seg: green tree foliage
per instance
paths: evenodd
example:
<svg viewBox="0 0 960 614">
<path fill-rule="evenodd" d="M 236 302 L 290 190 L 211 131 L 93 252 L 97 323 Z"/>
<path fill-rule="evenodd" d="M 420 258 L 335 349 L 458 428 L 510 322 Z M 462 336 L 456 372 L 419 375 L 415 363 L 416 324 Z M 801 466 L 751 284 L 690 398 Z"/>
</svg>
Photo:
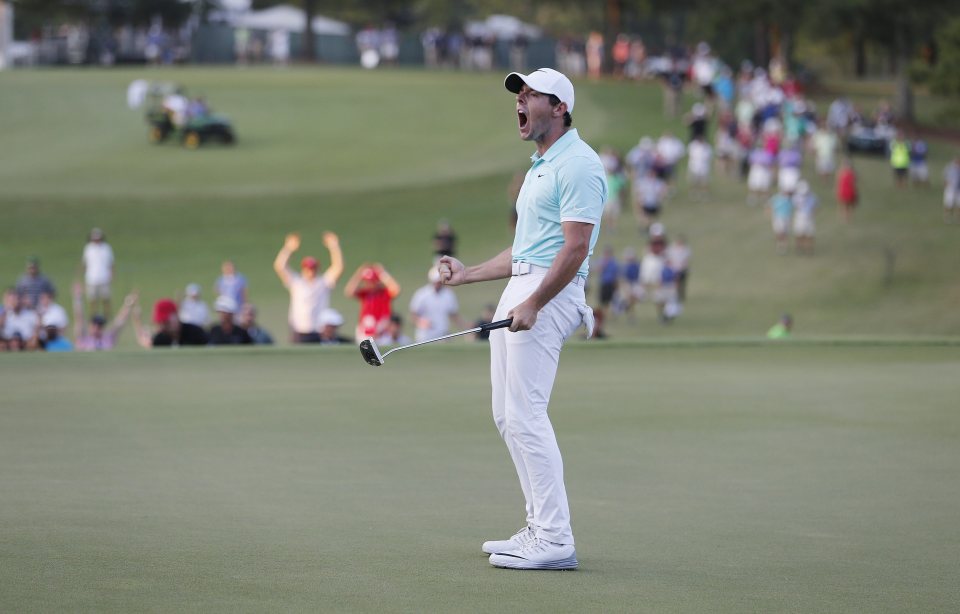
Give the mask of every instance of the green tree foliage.
<svg viewBox="0 0 960 614">
<path fill-rule="evenodd" d="M 960 17 L 954 17 L 941 28 L 936 38 L 938 51 L 938 60 L 931 76 L 931 89 L 936 93 L 946 95 L 960 95 Z"/>
</svg>

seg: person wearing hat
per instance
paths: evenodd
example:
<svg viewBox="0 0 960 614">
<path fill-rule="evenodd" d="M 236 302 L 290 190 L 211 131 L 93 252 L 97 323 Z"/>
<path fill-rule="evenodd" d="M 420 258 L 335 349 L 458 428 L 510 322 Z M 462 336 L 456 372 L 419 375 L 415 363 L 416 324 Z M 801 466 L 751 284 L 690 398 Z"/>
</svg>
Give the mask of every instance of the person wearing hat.
<svg viewBox="0 0 960 614">
<path fill-rule="evenodd" d="M 323 235 L 323 243 L 329 252 L 331 264 L 322 275 L 318 275 L 319 262 L 316 258 L 308 256 L 301 259 L 301 269 L 299 275 L 287 267 L 290 257 L 300 248 L 300 235 L 292 232 L 286 236 L 284 244 L 275 259 L 273 266 L 276 273 L 290 294 L 290 305 L 288 319 L 291 330 L 292 341 L 296 343 L 311 342 L 316 334 L 316 326 L 320 313 L 329 306 L 330 293 L 343 271 L 343 259 L 337 235 L 327 231 Z"/>
<path fill-rule="evenodd" d="M 209 340 L 206 332 L 200 327 L 193 324 L 182 322 L 178 315 L 178 308 L 176 302 L 171 299 L 159 299 L 154 305 L 152 320 L 156 327 L 156 332 L 152 337 L 144 331 L 139 319 L 139 314 L 135 309 L 133 323 L 137 333 L 138 343 L 144 348 L 159 347 L 172 347 L 192 345 L 207 345 Z"/>
<path fill-rule="evenodd" d="M 460 317 L 458 300 L 453 290 L 443 285 L 438 267 L 430 267 L 427 275 L 429 283 L 419 288 L 412 297 L 410 304 L 411 320 L 415 327 L 415 341 L 420 342 L 438 338 L 450 333 L 450 321 L 453 320 L 460 328 L 466 328 L 466 322 Z"/>
<path fill-rule="evenodd" d="M 107 321 L 111 316 L 111 285 L 114 273 L 114 254 L 110 245 L 106 242 L 104 232 L 99 228 L 93 228 L 89 235 L 89 240 L 83 250 L 81 265 L 84 277 L 86 295 L 89 306 L 89 314 L 102 314 Z"/>
<path fill-rule="evenodd" d="M 359 267 L 347 282 L 344 291 L 347 298 L 356 298 L 360 303 L 360 308 L 356 333 L 357 338 L 376 337 L 382 333 L 392 313 L 391 301 L 401 293 L 401 287 L 380 263 L 365 263 Z"/>
<path fill-rule="evenodd" d="M 84 287 L 78 283 L 73 286 L 73 315 L 74 321 L 73 330 L 75 351 L 92 351 L 109 350 L 115 347 L 119 337 L 133 310 L 138 308 L 138 294 L 135 290 L 126 296 L 120 309 L 109 324 L 106 318 L 100 314 L 95 314 L 89 318 L 89 327 L 84 313 Z"/>
<path fill-rule="evenodd" d="M 484 542 L 482 549 L 493 566 L 522 569 L 572 569 L 578 566 L 563 473 L 563 462 L 547 410 L 563 343 L 583 323 L 592 335 L 594 319 L 584 294 L 589 258 L 598 239 L 601 218 L 608 191 L 604 168 L 599 156 L 572 127 L 575 89 L 567 77 L 554 69 L 543 68 L 526 75 L 511 72 L 504 81 L 505 88 L 516 95 L 516 112 L 521 140 L 534 142 L 536 149 L 517 201 L 518 218 L 513 245 L 484 263 L 468 267 L 454 257 L 441 257 L 439 265 L 441 281 L 449 286 L 509 278 L 493 319 L 513 318 L 509 328 L 490 332 L 492 400 L 494 420 L 515 465 L 525 500 L 525 526 L 509 539 Z"/>
<path fill-rule="evenodd" d="M 344 323 L 343 316 L 336 310 L 329 307 L 321 311 L 318 318 L 317 327 L 317 336 L 315 341 L 321 344 L 326 345 L 353 344 L 353 340 L 340 335 L 339 329 Z"/>
<path fill-rule="evenodd" d="M 235 323 L 239 307 L 233 297 L 222 295 L 215 300 L 215 310 L 219 319 L 218 323 L 212 326 L 209 332 L 209 341 L 211 345 L 253 344 L 253 340 L 245 329 Z"/>
<path fill-rule="evenodd" d="M 180 301 L 178 314 L 181 322 L 194 325 L 202 328 L 206 326 L 209 319 L 209 308 L 201 296 L 201 286 L 197 283 L 189 283 L 185 289 L 185 297 Z"/>
</svg>

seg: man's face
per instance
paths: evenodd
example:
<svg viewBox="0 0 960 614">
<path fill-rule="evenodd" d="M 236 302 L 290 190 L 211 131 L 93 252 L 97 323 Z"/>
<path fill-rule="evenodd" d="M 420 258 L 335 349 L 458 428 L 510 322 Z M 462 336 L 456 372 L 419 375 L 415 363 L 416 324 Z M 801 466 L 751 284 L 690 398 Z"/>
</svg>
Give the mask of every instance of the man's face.
<svg viewBox="0 0 960 614">
<path fill-rule="evenodd" d="M 173 334 L 175 334 L 179 331 L 180 327 L 180 322 L 177 313 L 171 313 L 165 321 L 161 325 L 161 329 L 166 332 Z"/>
<path fill-rule="evenodd" d="M 39 272 L 39 266 L 35 263 L 32 262 L 27 264 L 26 270 L 27 274 L 33 277 L 37 276 Z"/>
<path fill-rule="evenodd" d="M 524 84 L 517 95 L 516 101 L 516 108 L 518 116 L 518 125 L 521 139 L 525 141 L 537 141 L 542 139 L 550 130 L 552 122 L 563 116 L 560 112 L 560 105 L 555 107 L 551 105 L 549 95 L 535 91 Z"/>
<path fill-rule="evenodd" d="M 313 280 L 316 276 L 316 268 L 310 267 L 301 267 L 301 275 L 304 279 L 309 280 Z"/>
<path fill-rule="evenodd" d="M 4 293 L 3 302 L 4 308 L 9 311 L 16 311 L 19 305 L 19 296 L 14 292 L 8 292 L 10 291 Z"/>
<path fill-rule="evenodd" d="M 250 327 L 254 323 L 255 319 L 255 311 L 251 308 L 247 307 L 243 307 L 240 314 L 239 321 L 240 325 L 244 327 Z"/>
</svg>

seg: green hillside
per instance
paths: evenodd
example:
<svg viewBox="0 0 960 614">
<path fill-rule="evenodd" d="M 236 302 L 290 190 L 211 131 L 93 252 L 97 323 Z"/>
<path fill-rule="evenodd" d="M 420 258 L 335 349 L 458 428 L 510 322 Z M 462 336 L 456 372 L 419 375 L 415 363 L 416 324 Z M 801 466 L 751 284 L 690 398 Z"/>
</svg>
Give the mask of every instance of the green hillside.
<svg viewBox="0 0 960 614">
<path fill-rule="evenodd" d="M 0 75 L 0 281 L 12 283 L 29 255 L 37 255 L 62 291 L 70 286 L 88 228 L 102 226 L 118 257 L 117 291 L 140 288 L 146 304 L 195 280 L 209 290 L 222 259 L 233 258 L 251 281 L 251 294 L 267 327 L 284 337 L 286 295 L 269 267 L 286 231 L 301 230 L 305 253 L 324 255 L 319 235 L 326 228 L 340 233 L 349 272 L 366 260 L 381 260 L 394 272 L 405 289 L 397 304 L 404 310 L 414 289 L 424 282 L 432 251 L 430 239 L 438 219 L 449 218 L 460 238 L 460 253 L 470 262 L 496 253 L 509 243 L 507 187 L 515 173 L 524 170 L 533 147 L 517 139 L 512 99 L 502 88 L 500 74 L 299 68 L 290 70 L 242 69 L 15 71 Z M 960 335 L 960 229 L 940 222 L 940 189 L 895 191 L 883 160 L 857 160 L 863 201 L 851 226 L 840 226 L 829 186 L 819 186 L 818 249 L 815 257 L 775 256 L 771 230 L 761 210 L 744 205 L 745 187 L 732 179 L 716 178 L 709 201 L 693 203 L 681 181 L 663 216 L 669 232 L 686 233 L 694 251 L 689 302 L 684 316 L 668 328 L 656 323 L 651 305 L 642 305 L 637 322 L 616 321 L 609 327 L 613 338 L 759 336 L 784 310 L 794 313 L 798 335 Z M 135 78 L 178 81 L 235 120 L 239 146 L 186 151 L 175 145 L 149 146 L 141 112 L 126 109 L 125 88 Z M 667 126 L 680 133 L 680 123 L 663 123 L 658 85 L 578 81 L 575 125 L 591 145 L 628 149 L 644 134 L 657 135 Z M 461 289 L 462 313 L 470 320 L 499 295 L 498 283 Z M 604 232 L 601 245 L 643 247 L 627 216 L 617 233 Z M 935 142 L 931 170 L 936 179 L 951 148 Z M 337 292 L 334 303 L 351 319 L 357 307 Z"/>
</svg>

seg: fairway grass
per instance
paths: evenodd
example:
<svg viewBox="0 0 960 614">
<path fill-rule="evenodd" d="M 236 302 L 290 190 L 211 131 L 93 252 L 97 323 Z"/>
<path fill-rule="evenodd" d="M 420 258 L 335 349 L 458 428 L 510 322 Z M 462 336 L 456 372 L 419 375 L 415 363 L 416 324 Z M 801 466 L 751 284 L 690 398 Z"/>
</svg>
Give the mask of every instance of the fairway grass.
<svg viewBox="0 0 960 614">
<path fill-rule="evenodd" d="M 229 257 L 246 276 L 263 325 L 285 343 L 288 296 L 270 267 L 287 231 L 303 233 L 303 254 L 328 259 L 320 238 L 325 229 L 340 234 L 348 276 L 365 261 L 382 261 L 404 288 L 394 306 L 406 316 L 411 295 L 426 281 L 437 221 L 448 218 L 459 237 L 459 255 L 470 264 L 493 256 L 512 243 L 507 188 L 515 174 L 527 170 L 533 147 L 517 138 L 514 105 L 498 73 L 461 73 L 414 70 L 378 71 L 325 67 L 282 70 L 218 68 L 18 71 L 0 72 L 0 280 L 10 285 L 22 271 L 26 258 L 36 255 L 61 292 L 60 303 L 70 305 L 65 292 L 77 275 L 82 246 L 91 227 L 102 227 L 117 256 L 115 294 L 139 289 L 147 311 L 155 299 L 173 296 L 192 281 L 203 285 L 208 302 L 221 262 Z M 812 181 L 821 201 L 815 257 L 776 256 L 769 221 L 760 207 L 747 207 L 743 183 L 716 173 L 707 201 L 693 201 L 687 192 L 683 169 L 662 217 L 669 234 L 685 233 L 693 250 L 688 301 L 681 319 L 661 327 L 650 304 L 641 305 L 635 323 L 624 317 L 608 321 L 612 339 L 760 337 L 785 311 L 793 314 L 796 336 L 960 336 L 960 227 L 941 224 L 940 188 L 895 190 L 883 159 L 857 158 L 862 200 L 851 225 L 840 224 L 830 186 Z M 142 112 L 126 109 L 124 91 L 135 77 L 181 82 L 236 122 L 239 145 L 187 151 L 176 144 L 148 145 Z M 659 84 L 578 80 L 575 126 L 595 149 L 610 145 L 626 153 L 643 135 L 657 136 L 667 129 L 686 136 L 680 119 L 663 119 Z M 501 284 L 482 284 L 458 289 L 462 315 L 470 322 L 499 297 Z M 645 249 L 645 243 L 626 210 L 617 229 L 605 224 L 598 247 Z M 936 179 L 953 148 L 945 142 L 931 142 L 931 176 Z M 345 276 L 331 298 L 352 329 L 358 305 L 341 294 Z M 123 348 L 135 347 L 129 331 L 120 341 Z M 590 299 L 594 304 L 599 283 L 592 283 Z"/>
<path fill-rule="evenodd" d="M 959 347 L 951 342 L 897 342 L 722 343 L 709 339 L 701 343 L 572 343 L 565 352 L 550 412 L 563 451 L 581 569 L 574 572 L 516 572 L 492 569 L 479 551 L 482 540 L 507 537 L 522 524 L 522 500 L 511 465 L 488 413 L 487 350 L 475 344 L 450 344 L 402 352 L 381 369 L 366 366 L 355 347 L 133 352 L 87 355 L 0 355 L 4 392 L 0 418 L 0 611 L 244 611 L 459 612 L 946 612 L 960 609 L 960 524 Z"/>
</svg>

